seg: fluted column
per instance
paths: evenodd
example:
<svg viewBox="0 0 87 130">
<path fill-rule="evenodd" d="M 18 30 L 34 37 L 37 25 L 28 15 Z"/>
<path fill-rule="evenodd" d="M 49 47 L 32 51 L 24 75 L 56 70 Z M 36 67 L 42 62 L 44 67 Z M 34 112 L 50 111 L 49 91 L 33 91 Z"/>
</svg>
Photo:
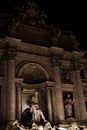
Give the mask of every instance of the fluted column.
<svg viewBox="0 0 87 130">
<path fill-rule="evenodd" d="M 7 77 L 7 82 L 6 91 L 7 89 L 6 94 L 6 114 L 5 112 L 6 116 L 6 120 L 8 121 L 15 120 L 16 110 L 16 99 L 15 101 L 16 97 L 15 82 L 15 58 L 14 60 L 15 56 L 15 52 L 9 51 L 6 52 L 7 67 L 7 75 L 6 73 Z"/>
<path fill-rule="evenodd" d="M 63 101 L 63 97 L 62 93 L 61 84 L 60 71 L 59 67 L 60 65 L 57 57 L 54 57 L 52 60 L 54 74 L 55 86 L 55 95 L 56 109 L 56 120 L 64 120 L 64 110 Z"/>
<path fill-rule="evenodd" d="M 50 88 L 47 88 L 47 101 L 48 113 L 48 117 L 49 121 L 52 121 L 52 108 L 51 97 Z"/>
<path fill-rule="evenodd" d="M 80 69 L 79 63 L 74 62 L 73 67 L 73 77 L 75 85 L 74 92 L 75 90 L 75 94 L 77 101 L 77 106 L 76 106 L 78 109 L 76 113 L 78 112 L 78 119 L 81 120 L 85 120 L 87 117 L 85 103 L 85 101 L 83 89 L 81 78 Z"/>
</svg>

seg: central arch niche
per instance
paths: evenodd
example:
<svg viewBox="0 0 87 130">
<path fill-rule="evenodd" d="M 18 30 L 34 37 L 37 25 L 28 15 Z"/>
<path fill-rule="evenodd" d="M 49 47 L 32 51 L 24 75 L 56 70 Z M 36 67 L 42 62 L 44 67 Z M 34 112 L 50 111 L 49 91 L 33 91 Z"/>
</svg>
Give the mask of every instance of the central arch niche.
<svg viewBox="0 0 87 130">
<path fill-rule="evenodd" d="M 23 83 L 32 84 L 42 83 L 48 80 L 49 80 L 49 75 L 46 69 L 44 69 L 41 65 L 34 63 L 28 63 L 24 65 L 23 65 L 19 71 L 18 76 L 18 77 L 23 78 Z"/>
<path fill-rule="evenodd" d="M 20 105 L 21 111 L 22 112 L 29 106 L 26 103 L 27 99 L 29 96 L 30 95 L 34 94 L 35 91 L 39 91 L 39 103 L 43 112 L 46 113 L 48 112 L 46 112 L 47 110 L 47 101 L 46 88 L 47 90 L 45 82 L 48 81 L 50 81 L 50 77 L 48 72 L 45 66 L 44 68 L 42 65 L 35 63 L 25 63 L 27 64 L 21 63 L 19 66 L 19 67 L 17 75 L 18 78 L 22 78 L 23 80 L 22 82 L 24 83 L 22 84 L 23 83 L 20 84 L 22 89 L 21 88 L 21 93 L 20 97 L 21 101 L 18 102 L 18 105 Z M 21 112 L 18 116 L 18 118 L 20 114 L 21 116 Z M 44 87 L 44 91 L 43 89 Z M 19 109 L 18 111 L 20 111 Z"/>
</svg>

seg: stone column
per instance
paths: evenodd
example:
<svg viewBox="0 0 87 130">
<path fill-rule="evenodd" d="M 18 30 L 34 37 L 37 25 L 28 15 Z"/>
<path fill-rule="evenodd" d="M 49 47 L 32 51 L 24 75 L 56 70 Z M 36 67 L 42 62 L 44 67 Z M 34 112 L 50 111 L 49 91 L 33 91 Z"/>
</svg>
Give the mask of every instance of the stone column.
<svg viewBox="0 0 87 130">
<path fill-rule="evenodd" d="M 87 72 L 85 67 L 84 69 L 84 74 L 86 80 L 87 78 Z"/>
<path fill-rule="evenodd" d="M 6 97 L 6 120 L 9 121 L 15 120 L 16 116 L 15 118 L 16 112 L 16 99 L 15 101 L 16 97 L 15 82 L 15 62 L 14 57 L 15 59 L 15 53 L 11 51 L 8 51 L 7 54 L 7 84 L 6 88 L 7 86 Z"/>
<path fill-rule="evenodd" d="M 48 113 L 48 117 L 49 121 L 52 121 L 52 108 L 51 97 L 50 88 L 47 88 L 47 101 Z"/>
<path fill-rule="evenodd" d="M 77 104 L 76 108 L 77 108 L 76 114 L 77 113 L 79 114 L 77 115 L 79 120 L 85 120 L 87 117 L 85 103 L 85 101 L 83 89 L 81 78 L 80 69 L 79 63 L 74 62 L 73 67 L 73 76 L 75 87 L 74 89 L 77 102 L 76 106 Z"/>
<path fill-rule="evenodd" d="M 21 106 L 22 106 L 21 102 L 23 101 L 21 101 L 22 99 L 21 95 L 22 97 L 21 92 L 21 86 L 19 84 L 17 87 L 17 118 L 20 123 L 21 121 L 21 115 L 22 111 Z"/>
<path fill-rule="evenodd" d="M 53 115 L 53 121 L 56 121 L 56 107 L 55 103 L 56 105 L 55 98 L 55 91 L 53 87 L 52 92 L 52 107 L 53 113 L 52 111 Z"/>
<path fill-rule="evenodd" d="M 59 67 L 60 65 L 57 57 L 54 57 L 52 60 L 54 74 L 55 86 L 55 99 L 56 105 L 55 103 L 56 107 L 56 120 L 62 120 L 60 121 L 64 120 L 64 112 L 63 99 L 62 91 L 61 84 L 60 71 Z"/>
<path fill-rule="evenodd" d="M 2 115 L 3 113 L 2 118 L 4 122 L 6 117 L 4 116 L 6 116 L 5 112 L 7 111 L 6 104 L 7 100 L 6 102 L 6 93 L 7 79 L 7 62 L 4 57 L 3 61 L 4 59 L 3 63 L 4 69 L 4 75 L 3 82 L 4 80 L 3 85 L 3 89 L 2 94 L 3 92 L 2 97 L 3 95 L 2 100 L 3 98 L 2 107 Z"/>
</svg>

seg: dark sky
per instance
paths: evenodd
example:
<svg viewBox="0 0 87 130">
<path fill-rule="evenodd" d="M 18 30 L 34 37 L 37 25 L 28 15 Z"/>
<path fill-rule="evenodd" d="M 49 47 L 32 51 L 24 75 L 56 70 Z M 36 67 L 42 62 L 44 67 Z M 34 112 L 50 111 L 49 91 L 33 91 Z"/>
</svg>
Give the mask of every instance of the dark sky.
<svg viewBox="0 0 87 130">
<path fill-rule="evenodd" d="M 77 41 L 78 40 L 80 44 L 80 48 L 83 50 L 87 50 L 86 43 L 87 45 L 86 30 L 86 21 L 87 13 L 86 13 L 87 11 L 86 2 L 83 2 L 86 0 L 33 0 L 34 1 L 37 3 L 39 3 L 41 8 L 47 13 L 48 17 L 48 23 L 53 25 L 61 29 L 68 30 L 72 30 L 77 37 Z M 2 3 L 0 5 L 0 11 L 2 12 L 11 13 L 15 12 L 15 7 L 18 6 L 23 5 L 29 1 L 29 0 L 2 0 Z M 31 2 L 32 0 L 30 0 Z"/>
</svg>

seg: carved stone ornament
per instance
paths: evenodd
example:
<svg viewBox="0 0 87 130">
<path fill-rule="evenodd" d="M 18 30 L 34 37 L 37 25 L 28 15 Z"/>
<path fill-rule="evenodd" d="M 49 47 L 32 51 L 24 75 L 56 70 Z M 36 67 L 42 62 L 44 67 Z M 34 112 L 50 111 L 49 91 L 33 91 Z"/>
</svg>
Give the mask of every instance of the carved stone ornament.
<svg viewBox="0 0 87 130">
<path fill-rule="evenodd" d="M 54 56 L 56 57 L 52 57 L 51 60 L 51 62 L 53 67 L 59 67 L 60 65 L 60 63 L 58 57 Z"/>
<path fill-rule="evenodd" d="M 78 60 L 75 60 L 71 62 L 71 66 L 70 64 L 72 70 L 80 70 L 80 64 Z"/>
<path fill-rule="evenodd" d="M 76 39 L 76 36 L 72 34 L 71 37 L 72 41 L 73 39 L 73 44 L 72 48 L 75 50 L 77 50 L 79 45 L 79 44 Z"/>
<path fill-rule="evenodd" d="M 6 60 L 14 60 L 17 54 L 14 50 L 9 48 L 9 46 L 6 46 L 6 47 L 3 53 L 3 59 Z"/>
<path fill-rule="evenodd" d="M 51 39 L 52 45 L 53 45 L 57 46 L 58 44 L 58 40 L 61 34 L 61 30 L 58 30 L 58 31 L 55 29 L 53 29 L 51 33 Z"/>
<path fill-rule="evenodd" d="M 21 7 L 19 7 L 17 8 L 18 12 L 17 14 L 19 15 L 17 16 L 16 17 L 12 19 L 12 22 L 9 26 L 9 30 L 11 35 L 12 34 L 16 33 L 17 28 L 22 22 L 22 24 L 31 25 L 37 25 L 35 26 L 39 25 L 43 26 L 46 25 L 45 20 L 47 17 L 47 16 L 43 10 L 42 12 L 39 8 L 39 4 L 37 4 L 34 2 L 28 2 L 24 7 L 24 5 Z"/>
<path fill-rule="evenodd" d="M 20 20 L 13 18 L 10 25 L 8 27 L 8 31 L 10 32 L 10 36 L 11 35 L 15 34 L 20 23 Z"/>
</svg>

